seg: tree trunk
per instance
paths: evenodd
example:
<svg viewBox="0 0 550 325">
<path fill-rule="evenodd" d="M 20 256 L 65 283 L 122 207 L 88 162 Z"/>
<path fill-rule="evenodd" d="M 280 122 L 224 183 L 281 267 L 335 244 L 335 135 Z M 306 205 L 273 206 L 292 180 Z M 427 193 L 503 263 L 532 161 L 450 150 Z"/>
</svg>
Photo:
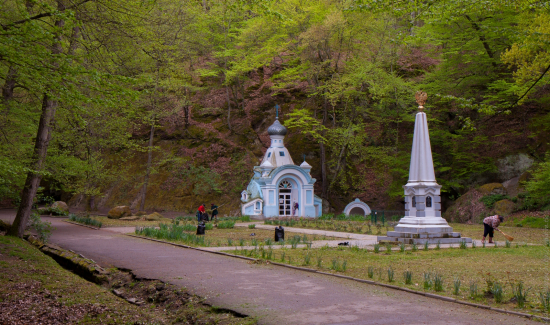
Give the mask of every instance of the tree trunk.
<svg viewBox="0 0 550 325">
<path fill-rule="evenodd" d="M 226 86 L 226 94 L 227 98 L 228 108 L 227 122 L 229 130 L 231 131 L 230 117 L 231 105 L 230 101 L 229 86 Z"/>
<path fill-rule="evenodd" d="M 53 122 L 58 103 L 50 98 L 48 94 L 44 94 L 42 106 L 42 111 L 35 143 L 32 171 L 27 174 L 27 178 L 22 192 L 20 204 L 14 221 L 10 229 L 8 234 L 13 236 L 22 237 L 28 222 L 32 208 L 34 198 L 41 180 L 41 172 L 45 162 L 48 145 L 51 137 L 51 126 Z"/>
<path fill-rule="evenodd" d="M 155 128 L 154 125 L 154 118 L 151 126 L 150 137 L 149 142 L 148 157 L 146 173 L 144 180 L 144 183 L 142 192 L 142 196 L 140 206 L 140 211 L 144 211 L 144 210 L 147 188 L 150 172 L 152 161 L 152 151 L 154 135 Z"/>
<path fill-rule="evenodd" d="M 43 96 L 41 117 L 39 123 L 32 160 L 31 171 L 28 172 L 27 177 L 21 196 L 21 201 L 14 221 L 7 235 L 16 236 L 22 238 L 28 223 L 32 208 L 33 203 L 42 175 L 41 175 L 46 158 L 49 142 L 51 138 L 51 130 L 58 104 L 57 100 L 53 100 L 46 91 Z M 57 35 L 52 45 L 51 51 L 54 56 L 62 53 L 61 36 Z M 57 0 L 57 9 L 61 12 L 65 10 L 65 3 L 61 0 Z M 55 26 L 60 29 L 64 26 L 64 20 L 59 19 L 55 21 Z M 56 66 L 55 61 L 52 65 Z"/>
<path fill-rule="evenodd" d="M 6 76 L 4 85 L 2 88 L 2 101 L 4 105 L 6 110 L 5 115 L 8 115 L 10 106 L 9 107 L 9 102 L 13 99 L 13 95 L 16 83 L 16 69 L 12 66 L 10 66 L 8 72 Z"/>
<path fill-rule="evenodd" d="M 328 183 L 326 167 L 326 153 L 325 146 L 323 142 L 320 143 L 321 167 L 322 189 L 322 198 L 327 198 Z M 325 125 L 327 118 L 327 102 L 325 98 L 325 102 L 323 106 L 323 120 L 322 124 Z"/>
</svg>

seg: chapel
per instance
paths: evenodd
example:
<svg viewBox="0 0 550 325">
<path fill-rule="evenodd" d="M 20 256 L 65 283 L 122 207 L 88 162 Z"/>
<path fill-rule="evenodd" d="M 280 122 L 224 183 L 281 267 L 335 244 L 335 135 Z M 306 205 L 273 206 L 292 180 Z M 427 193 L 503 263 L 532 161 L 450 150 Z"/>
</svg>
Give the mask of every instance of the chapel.
<svg viewBox="0 0 550 325">
<path fill-rule="evenodd" d="M 316 180 L 310 176 L 311 166 L 304 160 L 299 166 L 295 165 L 287 149 L 284 145 L 284 139 L 288 129 L 279 122 L 277 113 L 276 121 L 268 129 L 271 143 L 264 156 L 260 165 L 253 168 L 254 174 L 246 190 L 241 192 L 241 215 L 272 217 L 286 216 L 315 217 L 322 215 L 322 199 L 314 194 L 314 184 Z M 293 208 L 298 204 L 298 209 Z"/>
</svg>

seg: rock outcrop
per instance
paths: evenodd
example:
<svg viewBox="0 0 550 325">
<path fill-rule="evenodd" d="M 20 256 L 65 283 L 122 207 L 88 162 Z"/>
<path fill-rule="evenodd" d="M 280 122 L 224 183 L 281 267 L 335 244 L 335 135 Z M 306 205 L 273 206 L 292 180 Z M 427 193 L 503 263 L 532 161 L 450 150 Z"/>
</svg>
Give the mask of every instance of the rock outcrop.
<svg viewBox="0 0 550 325">
<path fill-rule="evenodd" d="M 117 206 L 109 211 L 108 214 L 108 218 L 113 219 L 120 219 L 120 218 L 129 216 L 132 214 L 129 206 Z"/>
<path fill-rule="evenodd" d="M 67 215 L 69 212 L 69 207 L 66 202 L 60 201 L 55 201 L 51 206 L 51 208 L 55 208 L 64 211 Z"/>
<path fill-rule="evenodd" d="M 495 203 L 494 208 L 494 212 L 499 215 L 506 216 L 510 214 L 514 211 L 515 203 L 507 199 L 505 199 L 499 201 Z"/>
</svg>

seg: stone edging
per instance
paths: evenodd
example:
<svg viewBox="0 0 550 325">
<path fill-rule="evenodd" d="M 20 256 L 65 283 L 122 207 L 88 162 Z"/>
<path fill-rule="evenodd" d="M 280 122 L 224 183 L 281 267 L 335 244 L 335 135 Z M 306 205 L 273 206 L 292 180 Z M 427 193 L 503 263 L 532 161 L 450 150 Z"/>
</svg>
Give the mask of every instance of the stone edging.
<svg viewBox="0 0 550 325">
<path fill-rule="evenodd" d="M 81 226 L 89 228 L 96 230 L 100 230 L 100 228 L 98 228 L 91 226 L 75 222 L 67 220 L 61 220 L 67 223 L 69 223 L 75 225 Z"/>
<path fill-rule="evenodd" d="M 439 300 L 461 304 L 478 308 L 490 310 L 501 313 L 514 315 L 531 319 L 531 318 L 540 320 L 545 322 L 550 323 L 550 318 L 507 310 L 496 308 L 485 305 L 467 302 L 453 298 L 435 294 L 423 292 L 388 284 L 378 282 L 370 280 L 360 279 L 348 276 L 320 271 L 313 269 L 269 261 L 269 264 L 293 269 L 303 271 L 336 277 L 363 283 L 380 286 L 388 288 L 407 292 Z M 243 259 L 256 262 L 260 261 L 260 260 L 248 257 L 232 254 L 216 251 L 212 251 L 196 247 L 180 244 L 173 243 L 161 240 L 130 234 L 124 234 L 133 237 L 152 241 L 171 245 L 179 247 L 187 248 L 210 253 Z"/>
</svg>

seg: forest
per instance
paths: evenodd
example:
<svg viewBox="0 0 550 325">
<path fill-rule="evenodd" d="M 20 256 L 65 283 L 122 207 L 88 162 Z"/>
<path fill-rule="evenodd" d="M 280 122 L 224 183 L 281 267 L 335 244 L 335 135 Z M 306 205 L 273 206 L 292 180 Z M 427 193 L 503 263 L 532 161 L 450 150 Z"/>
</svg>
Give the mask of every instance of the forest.
<svg viewBox="0 0 550 325">
<path fill-rule="evenodd" d="M 414 95 L 418 89 L 429 93 L 426 105 L 437 181 L 442 187 L 444 210 L 469 191 L 486 183 L 501 183 L 519 176 L 523 197 L 530 198 L 526 208 L 533 210 L 550 210 L 550 85 L 550 2 L 533 0 L 315 0 L 5 0 L 0 3 L 0 199 L 2 207 L 19 207 L 18 217 L 27 218 L 33 205 L 61 199 L 74 207 L 93 211 L 124 204 L 142 210 L 194 212 L 199 203 L 226 203 L 222 215 L 238 210 L 240 195 L 270 143 L 266 128 L 275 120 L 275 104 L 281 106 L 280 120 L 290 131 L 285 141 L 294 161 L 311 163 L 316 193 L 326 201 L 326 210 L 338 213 L 354 198 L 359 198 L 375 209 L 403 209 L 403 186 L 407 181 L 416 105 Z"/>
</svg>

